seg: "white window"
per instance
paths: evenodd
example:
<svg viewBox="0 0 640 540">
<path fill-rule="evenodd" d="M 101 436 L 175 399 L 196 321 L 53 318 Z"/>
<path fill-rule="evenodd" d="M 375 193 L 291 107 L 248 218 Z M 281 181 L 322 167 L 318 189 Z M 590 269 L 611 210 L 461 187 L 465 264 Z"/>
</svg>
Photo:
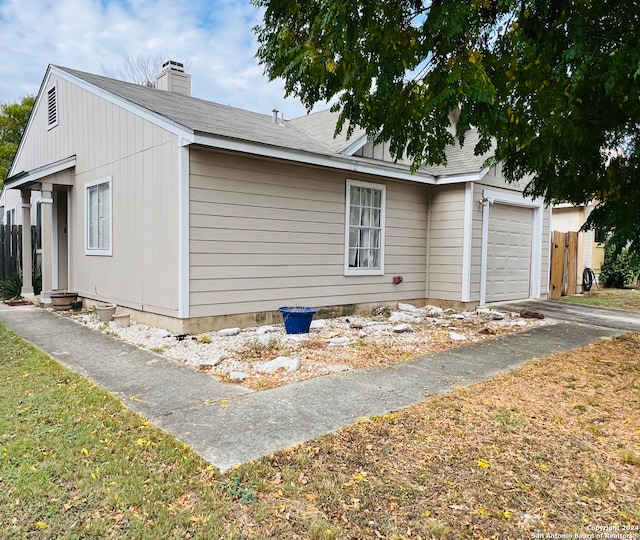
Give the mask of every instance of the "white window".
<svg viewBox="0 0 640 540">
<path fill-rule="evenodd" d="M 345 243 L 345 275 L 384 275 L 384 243 L 386 187 L 383 185 L 351 180 L 347 180 L 346 191 L 346 220 Z"/>
<path fill-rule="evenodd" d="M 107 177 L 96 181 L 85 184 L 86 198 L 85 196 L 86 247 L 85 254 L 90 255 L 112 255 L 112 214 L 111 177 Z"/>
<path fill-rule="evenodd" d="M 57 95 L 57 88 L 54 84 L 47 92 L 48 120 L 48 130 L 58 125 Z"/>
</svg>

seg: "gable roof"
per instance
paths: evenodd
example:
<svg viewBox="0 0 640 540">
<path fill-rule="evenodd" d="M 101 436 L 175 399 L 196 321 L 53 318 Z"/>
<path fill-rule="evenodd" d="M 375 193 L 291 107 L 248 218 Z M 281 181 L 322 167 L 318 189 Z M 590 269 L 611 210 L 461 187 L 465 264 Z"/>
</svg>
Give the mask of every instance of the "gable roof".
<svg viewBox="0 0 640 540">
<path fill-rule="evenodd" d="M 274 122 L 273 116 L 258 113 L 189 96 L 135 84 L 60 66 L 50 65 L 43 81 L 40 92 L 50 76 L 54 74 L 95 93 L 169 130 L 185 140 L 185 144 L 194 143 L 217 148 L 235 150 L 311 164 L 429 184 L 459 182 L 481 178 L 487 171 L 482 167 L 485 157 L 473 155 L 473 148 L 477 139 L 472 132 L 468 135 L 463 148 L 453 147 L 447 150 L 448 165 L 438 167 L 423 167 L 413 174 L 406 163 L 386 161 L 352 155 L 368 141 L 365 130 L 357 128 L 350 138 L 346 136 L 346 129 L 334 136 L 338 114 L 327 110 L 280 122 Z"/>
<path fill-rule="evenodd" d="M 184 95 L 130 83 L 59 66 L 53 66 L 59 70 L 71 75 L 154 113 L 171 120 L 195 134 L 211 135 L 292 149 L 324 154 L 335 154 L 335 150 L 328 145 L 304 131 L 296 128 L 294 124 L 287 122 L 275 124 L 271 115 L 265 115 Z"/>
</svg>

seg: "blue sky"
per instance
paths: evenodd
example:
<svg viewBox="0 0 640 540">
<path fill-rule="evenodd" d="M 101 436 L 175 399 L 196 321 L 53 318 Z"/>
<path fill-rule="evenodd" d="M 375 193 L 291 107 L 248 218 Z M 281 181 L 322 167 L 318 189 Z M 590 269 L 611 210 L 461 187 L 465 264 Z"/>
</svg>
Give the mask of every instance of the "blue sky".
<svg viewBox="0 0 640 540">
<path fill-rule="evenodd" d="M 304 107 L 294 98 L 285 99 L 281 80 L 270 83 L 254 58 L 257 45 L 252 29 L 260 20 L 260 12 L 246 0 L 0 0 L 0 102 L 14 102 L 24 95 L 37 92 L 48 64 L 55 64 L 103 75 L 114 75 L 124 64 L 126 55 L 140 55 L 147 58 L 160 57 L 183 62 L 192 77 L 192 96 L 268 114 L 275 108 L 282 110 L 287 119 L 305 114 Z"/>
</svg>

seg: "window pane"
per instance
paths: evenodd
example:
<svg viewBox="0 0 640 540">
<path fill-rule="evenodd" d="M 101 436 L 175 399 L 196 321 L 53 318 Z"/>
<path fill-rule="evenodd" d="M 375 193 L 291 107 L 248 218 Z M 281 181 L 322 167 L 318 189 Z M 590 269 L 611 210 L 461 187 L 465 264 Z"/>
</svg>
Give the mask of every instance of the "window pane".
<svg viewBox="0 0 640 540">
<path fill-rule="evenodd" d="M 381 200 L 382 194 L 381 190 L 375 190 L 374 193 L 373 206 L 378 209 L 381 208 Z"/>
<path fill-rule="evenodd" d="M 99 223 L 98 221 L 99 236 L 98 245 L 99 249 L 108 249 L 110 244 L 110 219 L 111 207 L 110 200 L 109 183 L 98 185 L 99 197 Z"/>
<path fill-rule="evenodd" d="M 92 250 L 109 250 L 111 247 L 111 203 L 110 182 L 105 182 L 86 188 L 87 198 L 87 249 Z"/>
<path fill-rule="evenodd" d="M 358 187 L 352 186 L 351 189 L 351 206 L 359 206 L 360 204 L 360 193 L 361 189 Z"/>
<path fill-rule="evenodd" d="M 94 186 L 88 189 L 88 247 L 91 249 L 98 249 L 98 192 L 97 187 Z"/>
</svg>

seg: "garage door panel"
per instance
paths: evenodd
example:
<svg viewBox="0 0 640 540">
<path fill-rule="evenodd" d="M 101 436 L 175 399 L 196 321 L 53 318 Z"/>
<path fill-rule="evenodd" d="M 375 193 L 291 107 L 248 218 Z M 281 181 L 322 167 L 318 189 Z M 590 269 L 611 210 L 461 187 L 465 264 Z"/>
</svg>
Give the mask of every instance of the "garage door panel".
<svg viewBox="0 0 640 540">
<path fill-rule="evenodd" d="M 533 209 L 502 204 L 493 204 L 489 210 L 489 219 L 487 249 L 486 301 L 490 302 L 528 298 L 530 293 L 530 277 L 532 246 Z"/>
</svg>

